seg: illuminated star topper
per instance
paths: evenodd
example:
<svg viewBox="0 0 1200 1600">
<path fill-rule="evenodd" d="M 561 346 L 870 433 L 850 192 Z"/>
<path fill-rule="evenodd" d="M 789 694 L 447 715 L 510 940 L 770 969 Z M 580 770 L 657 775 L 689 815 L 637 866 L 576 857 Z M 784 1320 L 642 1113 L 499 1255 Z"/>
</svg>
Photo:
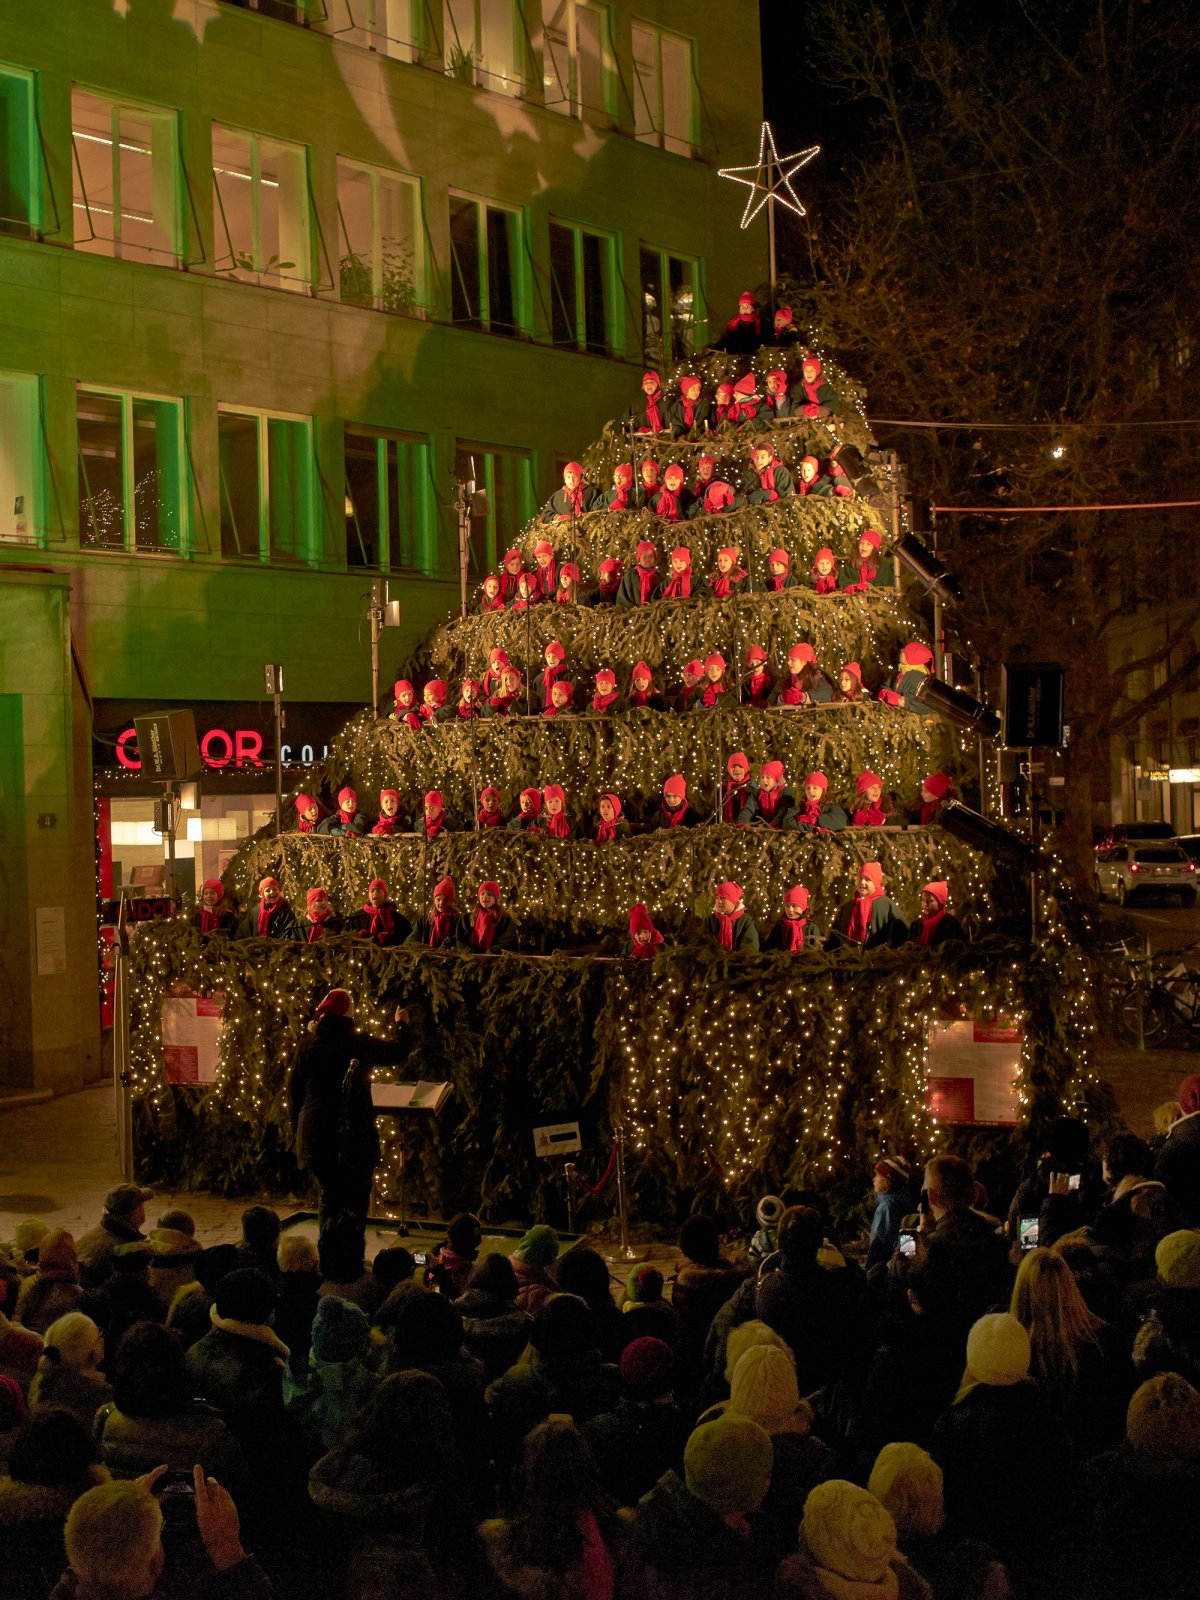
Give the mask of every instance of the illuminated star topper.
<svg viewBox="0 0 1200 1600">
<path fill-rule="evenodd" d="M 806 209 L 791 184 L 791 178 L 820 152 L 820 146 L 814 146 L 800 152 L 781 158 L 778 154 L 771 124 L 764 122 L 761 129 L 759 157 L 756 164 L 718 170 L 720 176 L 747 186 L 750 190 L 740 226 L 745 229 L 768 202 L 778 202 L 801 218 L 806 215 Z"/>
</svg>

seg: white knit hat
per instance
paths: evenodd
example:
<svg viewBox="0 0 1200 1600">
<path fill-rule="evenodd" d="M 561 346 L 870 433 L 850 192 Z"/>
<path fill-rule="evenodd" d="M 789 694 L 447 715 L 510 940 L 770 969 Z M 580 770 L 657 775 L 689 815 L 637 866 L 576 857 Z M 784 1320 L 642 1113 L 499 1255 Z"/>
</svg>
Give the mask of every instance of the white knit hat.
<svg viewBox="0 0 1200 1600">
<path fill-rule="evenodd" d="M 49 1328 L 44 1337 L 43 1349 L 47 1352 L 56 1350 L 60 1364 L 68 1367 L 83 1368 L 101 1340 L 101 1330 L 90 1317 L 80 1312 L 70 1312 L 56 1320 Z"/>
<path fill-rule="evenodd" d="M 790 1351 L 767 1344 L 756 1344 L 747 1349 L 739 1358 L 733 1373 L 729 1411 L 752 1418 L 770 1434 L 808 1431 L 813 1415 L 811 1408 L 799 1395 L 795 1364 Z"/>
<path fill-rule="evenodd" d="M 943 1475 L 940 1467 L 924 1449 L 914 1443 L 892 1442 L 882 1448 L 871 1471 L 867 1488 L 894 1518 L 899 1539 L 934 1535 L 939 1532 L 944 1522 Z"/>
<path fill-rule="evenodd" d="M 786 1341 L 767 1324 L 759 1319 L 752 1319 L 734 1327 L 729 1333 L 726 1344 L 725 1378 L 731 1385 L 734 1372 L 742 1355 L 754 1345 L 771 1345 L 786 1351 L 790 1350 Z"/>
<path fill-rule="evenodd" d="M 801 1528 L 802 1537 L 817 1566 L 850 1580 L 878 1584 L 885 1578 L 896 1555 L 896 1529 L 891 1515 L 871 1493 L 848 1481 L 833 1479 L 814 1487 L 806 1500 Z"/>
<path fill-rule="evenodd" d="M 1031 1357 L 1031 1347 L 1028 1333 L 1019 1321 L 1009 1313 L 992 1313 L 979 1318 L 971 1328 L 967 1339 L 966 1362 L 968 1373 L 981 1384 L 995 1386 L 1011 1386 L 1028 1377 Z"/>
</svg>

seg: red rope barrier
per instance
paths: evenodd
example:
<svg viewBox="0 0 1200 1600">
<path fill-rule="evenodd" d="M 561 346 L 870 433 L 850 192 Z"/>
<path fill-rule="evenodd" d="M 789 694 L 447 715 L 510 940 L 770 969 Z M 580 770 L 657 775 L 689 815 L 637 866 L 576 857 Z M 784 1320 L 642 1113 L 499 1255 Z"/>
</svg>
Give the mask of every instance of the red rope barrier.
<svg viewBox="0 0 1200 1600">
<path fill-rule="evenodd" d="M 606 1168 L 598 1183 L 594 1187 L 581 1180 L 581 1187 L 585 1195 L 589 1198 L 595 1197 L 604 1189 L 610 1180 L 615 1169 L 617 1154 L 617 1146 L 614 1142 Z"/>
</svg>

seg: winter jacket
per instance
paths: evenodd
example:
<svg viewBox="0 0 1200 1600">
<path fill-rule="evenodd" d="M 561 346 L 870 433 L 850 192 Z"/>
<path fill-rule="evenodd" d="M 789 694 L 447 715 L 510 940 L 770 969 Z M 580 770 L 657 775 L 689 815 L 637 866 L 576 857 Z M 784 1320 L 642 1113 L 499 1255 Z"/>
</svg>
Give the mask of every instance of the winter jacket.
<svg viewBox="0 0 1200 1600">
<path fill-rule="evenodd" d="M 78 1496 L 110 1477 L 106 1467 L 94 1466 L 79 1480 L 63 1485 L 45 1486 L 21 1482 L 8 1476 L 0 1477 L 0 1547 L 3 1551 L 3 1578 L 0 1585 L 5 1600 L 44 1600 L 66 1565 L 63 1530 L 67 1514 Z"/>
<path fill-rule="evenodd" d="M 872 1216 L 866 1266 L 868 1270 L 873 1266 L 889 1261 L 897 1245 L 902 1219 L 916 1209 L 916 1201 L 911 1191 L 905 1186 L 878 1194 Z"/>
<path fill-rule="evenodd" d="M 641 581 L 639 575 L 639 568 L 634 564 L 626 568 L 622 575 L 614 603 L 618 609 L 638 608 L 644 603 L 649 603 L 661 597 L 661 576 L 655 572 L 654 581 L 646 602 L 641 599 Z"/>
<path fill-rule="evenodd" d="M 760 948 L 760 940 L 756 923 L 746 910 L 734 920 L 732 927 L 732 953 L 758 952 Z M 705 925 L 714 945 L 721 949 L 721 921 L 715 913 L 705 918 Z"/>
<path fill-rule="evenodd" d="M 896 904 L 885 893 L 875 897 L 871 906 L 866 939 L 860 946 L 849 938 L 849 933 L 855 902 L 849 901 L 842 904 L 836 912 L 832 929 L 826 944 L 826 949 L 858 948 L 868 950 L 882 946 L 898 947 L 904 943 L 908 934 L 908 928 Z"/>
<path fill-rule="evenodd" d="M 0 1375 L 11 1376 L 26 1389 L 37 1369 L 43 1348 L 43 1342 L 41 1338 L 16 1324 L 11 1323 L 0 1310 Z"/>
<path fill-rule="evenodd" d="M 593 1350 L 560 1362 L 547 1360 L 539 1351 L 531 1351 L 528 1358 L 518 1362 L 487 1388 L 486 1401 L 491 1417 L 497 1465 L 505 1470 L 518 1460 L 523 1441 L 531 1429 L 553 1413 L 568 1415 L 579 1425 L 615 1406 L 621 1386 L 617 1367 L 602 1362 L 598 1351 Z"/>
<path fill-rule="evenodd" d="M 273 1326 L 278 1336 L 290 1351 L 289 1365 L 293 1375 L 301 1377 L 307 1372 L 312 1326 L 318 1303 L 321 1280 L 319 1273 L 315 1270 L 307 1272 L 287 1272 L 281 1274 L 278 1284 L 280 1297 Z"/>
<path fill-rule="evenodd" d="M 259 903 L 253 901 L 242 915 L 237 925 L 235 936 L 239 939 L 265 937 L 275 940 L 295 941 L 300 937 L 298 920 L 295 912 L 289 904 L 283 902 L 279 911 L 272 916 L 270 934 L 263 936 L 258 933 Z M 328 831 L 323 823 L 317 831 Z"/>
<path fill-rule="evenodd" d="M 185 1347 L 189 1348 L 203 1338 L 210 1329 L 213 1297 L 198 1281 L 185 1286 L 177 1292 L 170 1306 L 165 1324 L 178 1333 Z"/>
<path fill-rule="evenodd" d="M 926 1447 L 938 1417 L 951 1405 L 962 1378 L 969 1320 L 954 1309 L 948 1313 L 928 1308 L 919 1316 L 905 1302 L 882 1319 L 849 1430 L 848 1445 L 857 1478 L 865 1482 L 881 1447 L 899 1439 Z"/>
<path fill-rule="evenodd" d="M 763 824 L 777 831 L 787 831 L 794 828 L 797 812 L 797 804 L 791 791 L 785 787 L 777 790 L 774 807 L 769 818 L 760 803 L 760 790 L 758 785 L 751 784 L 736 819 L 739 825 Z"/>
<path fill-rule="evenodd" d="M 824 1572 L 802 1544 L 801 1549 L 784 1560 L 780 1565 L 772 1592 L 772 1600 L 934 1600 L 934 1591 L 920 1574 L 899 1553 L 893 1558 L 887 1577 L 880 1581 L 849 1579 L 837 1573 Z M 966 1596 L 958 1595 L 954 1600 L 969 1600 Z"/>
<path fill-rule="evenodd" d="M 714 1266 L 704 1266 L 682 1257 L 671 1281 L 671 1301 L 678 1319 L 677 1355 L 680 1389 L 685 1392 L 697 1387 L 701 1376 L 704 1350 L 713 1319 L 729 1299 L 740 1290 L 744 1274 L 722 1257 Z"/>
<path fill-rule="evenodd" d="M 307 1383 L 287 1400 L 287 1410 L 297 1425 L 312 1460 L 343 1443 L 357 1414 L 370 1398 L 376 1384 L 376 1376 L 359 1357 L 339 1362 L 321 1361 L 310 1354 Z"/>
<path fill-rule="evenodd" d="M 806 1395 L 844 1375 L 861 1370 L 869 1356 L 876 1317 L 875 1307 L 863 1275 L 856 1267 L 845 1265 L 830 1270 L 816 1262 L 794 1262 L 784 1257 L 779 1268 L 760 1279 L 755 1300 L 755 1315 L 784 1338 L 795 1356 L 800 1394 Z"/>
<path fill-rule="evenodd" d="M 201 1402 L 192 1402 L 182 1409 L 167 1416 L 135 1416 L 123 1412 L 110 1402 L 95 1415 L 95 1431 L 106 1465 L 116 1478 L 135 1478 L 164 1463 L 174 1471 L 190 1472 L 197 1463 L 204 1471 L 234 1492 L 245 1477 L 246 1465 L 243 1450 L 222 1417 L 213 1409 Z"/>
<path fill-rule="evenodd" d="M 955 1284 L 962 1313 L 972 1322 L 995 1305 L 1008 1305 L 1014 1271 L 1008 1260 L 1007 1246 L 995 1218 L 972 1208 L 950 1210 L 932 1225 L 927 1224 L 924 1239 L 927 1260 L 931 1266 L 942 1267 Z"/>
<path fill-rule="evenodd" d="M 112 1257 L 119 1244 L 142 1241 L 145 1236 L 135 1228 L 106 1213 L 98 1225 L 85 1233 L 76 1242 L 76 1253 L 80 1269 L 80 1281 L 85 1288 L 98 1287 L 109 1275 Z"/>
<path fill-rule="evenodd" d="M 534 1318 L 514 1302 L 502 1300 L 480 1289 L 469 1289 L 454 1302 L 463 1319 L 464 1344 L 471 1355 L 483 1363 L 485 1383 L 490 1383 L 518 1361 L 527 1345 Z"/>
<path fill-rule="evenodd" d="M 624 1594 L 635 1600 L 761 1600 L 769 1593 L 774 1554 L 763 1523 L 755 1521 L 748 1536 L 734 1532 L 719 1515 L 690 1494 L 681 1476 L 674 1470 L 665 1473 L 637 1506 L 631 1526 Z"/>
<path fill-rule="evenodd" d="M 102 1374 L 89 1375 L 71 1366 L 61 1364 L 40 1368 L 34 1377 L 29 1390 L 30 1411 L 36 1411 L 52 1407 L 69 1410 L 81 1421 L 90 1434 L 98 1410 L 112 1400 L 114 1392 Z"/>
<path fill-rule="evenodd" d="M 623 1395 L 615 1408 L 585 1421 L 581 1429 L 590 1447 L 605 1488 L 619 1505 L 631 1506 L 651 1490 L 660 1477 L 679 1460 L 688 1434 L 678 1408 L 671 1400 L 638 1401 Z"/>
<path fill-rule="evenodd" d="M 1200 1563 L 1200 1521 L 1195 1514 L 1200 1498 L 1200 1463 L 1172 1458 L 1151 1459 L 1124 1445 L 1087 1463 L 1076 1480 L 1073 1513 L 1060 1541 L 1065 1579 L 1090 1600 L 1194 1600 Z"/>
<path fill-rule="evenodd" d="M 608 1593 L 617 1593 L 625 1539 L 624 1526 L 614 1514 L 599 1518 L 590 1514 L 580 1519 L 579 1528 L 585 1545 L 580 1559 L 567 1566 L 541 1567 L 524 1560 L 514 1541 L 515 1525 L 506 1519 L 489 1519 L 481 1524 L 477 1533 L 486 1559 L 503 1594 L 522 1600 L 585 1600 L 605 1590 L 601 1586 L 611 1582 Z"/>
<path fill-rule="evenodd" d="M 21 1325 L 30 1331 L 44 1335 L 52 1324 L 62 1316 L 77 1310 L 88 1312 L 87 1294 L 77 1282 L 35 1277 L 24 1279 L 19 1293 L 15 1314 Z"/>
<path fill-rule="evenodd" d="M 429 1517 L 448 1489 L 440 1471 L 432 1472 L 428 1478 L 406 1483 L 396 1483 L 394 1474 L 377 1462 L 348 1448 L 337 1449 L 320 1458 L 311 1469 L 308 1480 L 309 1499 L 320 1511 L 337 1520 L 370 1533 L 373 1538 L 403 1538 L 413 1543 L 420 1543 Z"/>
<path fill-rule="evenodd" d="M 1154 1176 L 1165 1185 L 1170 1195 L 1182 1209 L 1189 1225 L 1200 1225 L 1200 1112 L 1194 1112 L 1173 1123 L 1155 1158 Z"/>
<path fill-rule="evenodd" d="M 408 1053 L 406 1037 L 384 1042 L 359 1033 L 349 1017 L 324 1017 L 299 1047 L 290 1073 L 288 1090 L 291 1121 L 299 1164 L 310 1169 L 320 1182 L 336 1169 L 340 1160 L 371 1171 L 381 1159 L 369 1084 L 359 1076 L 347 1094 L 343 1089 L 352 1058 L 359 1060 L 363 1068 L 399 1064 Z"/>
<path fill-rule="evenodd" d="M 534 1317 L 551 1295 L 557 1292 L 557 1285 L 553 1276 L 544 1269 L 526 1262 L 514 1254 L 512 1261 L 519 1285 L 517 1305 Z"/>
<path fill-rule="evenodd" d="M 292 1432 L 284 1427 L 283 1379 L 289 1352 L 269 1327 L 220 1318 L 213 1307 L 210 1332 L 188 1351 L 186 1362 L 198 1395 L 220 1410 L 250 1456 L 280 1449 L 281 1436 Z"/>
</svg>

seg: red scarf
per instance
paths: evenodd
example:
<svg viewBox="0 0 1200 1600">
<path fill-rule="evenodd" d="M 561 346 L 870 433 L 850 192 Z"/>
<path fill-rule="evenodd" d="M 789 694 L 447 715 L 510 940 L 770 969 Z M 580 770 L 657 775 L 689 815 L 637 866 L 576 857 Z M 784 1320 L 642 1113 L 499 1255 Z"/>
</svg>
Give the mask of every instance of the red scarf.
<svg viewBox="0 0 1200 1600">
<path fill-rule="evenodd" d="M 664 590 L 664 598 L 670 599 L 689 598 L 691 591 L 691 580 L 692 576 L 690 568 L 681 573 L 672 575 Z"/>
<path fill-rule="evenodd" d="M 503 815 L 500 811 L 491 812 L 481 807 L 477 813 L 477 820 L 480 828 L 494 828 L 503 824 Z"/>
<path fill-rule="evenodd" d="M 395 925 L 392 903 L 386 902 L 381 906 L 377 907 L 367 901 L 362 908 L 371 921 L 366 936 L 382 944 L 393 932 Z"/>
<path fill-rule="evenodd" d="M 837 577 L 832 574 L 827 576 L 817 576 L 814 587 L 817 594 L 821 595 L 835 592 L 837 588 Z"/>
<path fill-rule="evenodd" d="M 471 948 L 480 951 L 487 951 L 491 949 L 499 916 L 498 908 L 485 908 L 480 906 L 476 913 L 470 938 Z"/>
<path fill-rule="evenodd" d="M 685 425 L 689 430 L 694 426 L 695 416 L 695 401 L 687 399 L 681 395 L 680 399 Z"/>
<path fill-rule="evenodd" d="M 935 801 L 921 804 L 919 821 L 922 826 L 932 825 L 936 822 L 939 809 L 940 801 Z"/>
<path fill-rule="evenodd" d="M 771 677 L 765 669 L 748 675 L 747 686 L 751 701 L 757 704 L 764 704 L 771 688 Z"/>
<path fill-rule="evenodd" d="M 598 825 L 596 833 L 596 842 L 611 842 L 615 837 L 617 823 L 620 819 L 615 817 L 611 822 L 601 819 Z"/>
<path fill-rule="evenodd" d="M 431 932 L 429 942 L 429 947 L 437 947 L 444 943 L 451 930 L 453 913 L 450 909 L 438 914 L 434 914 L 431 919 Z"/>
<path fill-rule="evenodd" d="M 735 401 L 728 409 L 728 419 L 735 423 L 754 420 L 757 415 L 759 401 L 756 397 L 753 401 Z"/>
<path fill-rule="evenodd" d="M 771 592 L 781 592 L 784 588 L 788 574 L 779 575 L 771 574 L 769 581 Z"/>
<path fill-rule="evenodd" d="M 617 510 L 626 509 L 629 504 L 630 485 L 622 482 L 619 487 L 615 487 L 613 495 L 608 504 L 610 510 Z"/>
<path fill-rule="evenodd" d="M 257 933 L 261 936 L 270 936 L 271 924 L 273 919 L 280 910 L 285 902 L 281 899 L 276 901 L 273 906 L 268 907 L 264 901 L 260 900 L 257 922 Z"/>
<path fill-rule="evenodd" d="M 653 684 L 649 689 L 644 691 L 631 690 L 628 697 L 628 702 L 631 707 L 645 707 L 649 702 L 654 692 Z"/>
<path fill-rule="evenodd" d="M 593 710 L 604 714 L 619 698 L 619 693 L 615 690 L 606 695 L 597 694 L 593 696 L 592 703 Z"/>
<path fill-rule="evenodd" d="M 644 605 L 650 602 L 657 577 L 657 568 L 648 570 L 637 566 L 636 570 L 640 583 L 640 604 Z"/>
<path fill-rule="evenodd" d="M 516 698 L 517 697 L 498 694 L 490 697 L 488 703 L 497 715 L 507 715 Z"/>
<path fill-rule="evenodd" d="M 785 917 L 781 920 L 785 940 L 784 949 L 789 952 L 795 952 L 801 950 L 804 946 L 807 918 L 790 919 Z"/>
<path fill-rule="evenodd" d="M 551 692 L 553 685 L 562 674 L 563 670 L 561 666 L 556 665 L 547 667 L 542 675 L 542 681 L 546 706 L 551 704 Z"/>
<path fill-rule="evenodd" d="M 687 812 L 686 802 L 675 810 L 670 809 L 663 800 L 660 804 L 661 815 L 666 819 L 668 826 L 673 828 L 682 825 L 685 820 Z"/>
<path fill-rule="evenodd" d="M 789 676 L 789 680 L 780 696 L 781 703 L 789 705 L 799 705 L 804 703 L 805 697 L 805 691 L 796 676 Z"/>
<path fill-rule="evenodd" d="M 678 491 L 672 491 L 664 485 L 660 490 L 657 499 L 656 514 L 660 519 L 673 523 L 679 521 L 680 507 L 680 495 Z"/>
<path fill-rule="evenodd" d="M 200 913 L 200 931 L 207 932 L 219 931 L 221 919 L 221 910 L 210 910 L 202 905 Z M 311 831 L 311 825 L 309 825 L 309 831 Z"/>
<path fill-rule="evenodd" d="M 310 918 L 310 925 L 307 936 L 307 943 L 319 942 L 324 937 L 326 917 Z"/>
<path fill-rule="evenodd" d="M 718 426 L 727 420 L 737 421 L 734 415 L 735 407 L 731 404 L 725 405 L 717 404 L 715 409 Z"/>
<path fill-rule="evenodd" d="M 488 613 L 502 611 L 505 609 L 505 601 L 503 597 L 499 595 L 491 600 L 485 599 L 482 609 L 484 613 Z"/>
<path fill-rule="evenodd" d="M 883 897 L 884 891 L 880 890 L 867 897 L 856 896 L 848 926 L 847 936 L 852 943 L 865 944 L 868 934 L 871 915 L 875 902 Z"/>
<path fill-rule="evenodd" d="M 371 830 L 372 834 L 379 835 L 390 835 L 396 831 L 399 817 L 381 815 Z"/>
<path fill-rule="evenodd" d="M 932 937 L 940 922 L 946 914 L 945 907 L 932 917 L 922 916 L 920 932 L 918 939 L 918 945 L 925 948 L 931 943 Z"/>
<path fill-rule="evenodd" d="M 744 907 L 733 912 L 728 914 L 716 913 L 719 926 L 719 937 L 721 946 L 725 949 L 733 950 L 733 931 L 734 923 L 744 914 Z"/>
<path fill-rule="evenodd" d="M 778 788 L 768 791 L 760 788 L 757 793 L 757 806 L 760 813 L 768 822 L 773 818 L 779 800 L 780 792 Z"/>
<path fill-rule="evenodd" d="M 811 383 L 806 379 L 802 380 L 804 392 L 809 403 L 815 406 L 820 404 L 818 397 L 818 385 L 820 382 L 820 377 L 818 377 L 817 383 Z"/>
<path fill-rule="evenodd" d="M 538 594 L 545 598 L 553 598 L 557 587 L 557 578 L 556 563 L 552 557 L 547 567 L 537 566 L 535 574 L 536 580 L 536 587 L 535 594 L 530 597 L 532 601 Z"/>
<path fill-rule="evenodd" d="M 457 717 L 464 719 L 471 719 L 480 716 L 480 708 L 477 702 L 471 702 L 470 704 L 460 701 L 457 706 Z"/>
<path fill-rule="evenodd" d="M 706 679 L 704 688 L 701 694 L 701 703 L 707 708 L 711 708 L 716 702 L 717 696 L 726 693 L 724 683 L 714 683 Z"/>
<path fill-rule="evenodd" d="M 647 422 L 649 423 L 649 430 L 656 433 L 662 431 L 663 427 L 660 411 L 660 403 L 664 397 L 660 388 L 654 395 L 646 397 L 645 405 Z"/>
<path fill-rule="evenodd" d="M 315 824 L 302 819 L 297 822 L 297 831 L 301 833 L 309 833 L 315 830 Z"/>
<path fill-rule="evenodd" d="M 500 575 L 501 587 L 501 596 L 506 602 L 517 594 L 520 573 L 510 574 L 505 568 Z"/>
<path fill-rule="evenodd" d="M 743 803 L 748 780 L 744 780 L 741 784 L 731 784 L 727 787 L 722 807 L 722 818 L 724 822 L 731 823 L 735 821 L 737 812 Z"/>
<path fill-rule="evenodd" d="M 698 499 L 703 500 L 716 480 L 715 476 L 707 479 L 697 478 L 692 491 L 694 499 Z"/>
<path fill-rule="evenodd" d="M 570 830 L 569 824 L 565 809 L 550 817 L 548 822 L 547 831 L 550 836 L 558 838 L 569 838 Z"/>
<path fill-rule="evenodd" d="M 873 803 L 865 807 L 857 809 L 853 814 L 852 826 L 881 826 L 886 824 L 887 820 L 886 813 L 877 804 Z"/>
<path fill-rule="evenodd" d="M 771 503 L 779 499 L 774 482 L 774 477 L 776 464 L 773 460 L 759 473 L 761 489 L 768 491 L 768 498 Z"/>
<path fill-rule="evenodd" d="M 819 820 L 822 808 L 822 801 L 813 802 L 806 799 L 798 814 L 797 821 L 815 827 L 819 826 Z"/>
<path fill-rule="evenodd" d="M 572 514 L 577 517 L 583 515 L 583 487 L 582 482 L 573 489 L 568 489 L 564 484 L 564 492 L 568 501 L 572 508 Z"/>
<path fill-rule="evenodd" d="M 434 838 L 442 831 L 445 824 L 445 813 L 442 809 L 432 821 L 426 816 L 425 821 L 425 833 L 427 838 Z"/>
<path fill-rule="evenodd" d="M 734 584 L 744 579 L 746 575 L 742 569 L 734 567 L 727 575 L 718 571 L 716 576 L 711 582 L 711 591 L 714 597 L 721 598 L 729 596 L 733 591 Z"/>
<path fill-rule="evenodd" d="M 871 585 L 878 572 L 878 565 L 869 559 L 860 562 L 858 569 L 858 582 L 865 587 Z"/>
</svg>

